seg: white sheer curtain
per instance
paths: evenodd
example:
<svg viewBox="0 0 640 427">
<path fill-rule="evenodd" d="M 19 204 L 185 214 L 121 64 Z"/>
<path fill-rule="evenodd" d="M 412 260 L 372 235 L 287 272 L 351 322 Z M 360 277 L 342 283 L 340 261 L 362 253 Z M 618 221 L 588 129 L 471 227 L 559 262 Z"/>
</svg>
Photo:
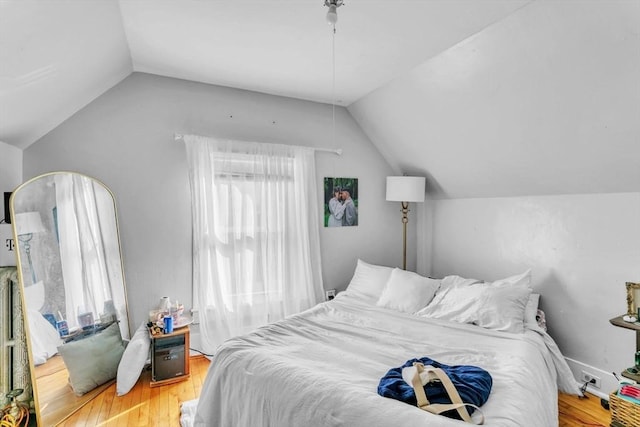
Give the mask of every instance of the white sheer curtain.
<svg viewBox="0 0 640 427">
<path fill-rule="evenodd" d="M 304 310 L 323 300 L 320 257 L 319 234 L 319 215 L 315 174 L 314 150 L 304 147 L 225 140 L 189 135 L 185 135 L 192 196 L 193 240 L 193 276 L 194 304 L 200 311 L 202 345 L 205 352 L 213 353 L 219 344 L 230 337 L 248 332 L 257 327 Z"/>
<path fill-rule="evenodd" d="M 104 308 L 105 302 L 113 300 L 112 283 L 121 283 L 121 271 L 109 264 L 110 260 L 107 254 L 113 251 L 103 239 L 102 235 L 117 235 L 113 203 L 109 197 L 99 197 L 107 191 L 100 187 L 97 195 L 95 184 L 90 179 L 80 176 L 58 174 L 55 179 L 56 193 L 56 219 L 60 238 L 59 242 L 61 263 L 65 287 L 66 311 L 65 316 L 70 328 L 78 326 L 77 315 L 89 312 L 93 314 L 94 320 L 98 320 Z M 108 215 L 100 214 L 106 211 Z"/>
</svg>

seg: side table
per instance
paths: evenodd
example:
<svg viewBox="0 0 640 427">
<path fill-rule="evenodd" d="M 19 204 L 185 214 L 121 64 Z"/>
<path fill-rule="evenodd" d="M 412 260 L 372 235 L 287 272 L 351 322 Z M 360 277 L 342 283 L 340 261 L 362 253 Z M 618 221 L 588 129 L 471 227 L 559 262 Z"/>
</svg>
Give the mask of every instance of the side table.
<svg viewBox="0 0 640 427">
<path fill-rule="evenodd" d="M 188 325 L 175 330 L 171 333 L 154 335 L 150 333 L 151 343 L 151 378 L 150 387 L 154 387 L 173 383 L 185 380 L 190 377 L 189 338 L 190 330 Z"/>
<path fill-rule="evenodd" d="M 636 352 L 640 352 L 640 322 L 633 323 L 624 321 L 622 315 L 615 318 L 610 319 L 610 323 L 615 326 L 621 327 L 627 329 L 634 330 L 636 333 Z M 633 374 L 626 369 L 622 371 L 621 375 L 640 383 L 640 370 L 637 374 Z"/>
</svg>

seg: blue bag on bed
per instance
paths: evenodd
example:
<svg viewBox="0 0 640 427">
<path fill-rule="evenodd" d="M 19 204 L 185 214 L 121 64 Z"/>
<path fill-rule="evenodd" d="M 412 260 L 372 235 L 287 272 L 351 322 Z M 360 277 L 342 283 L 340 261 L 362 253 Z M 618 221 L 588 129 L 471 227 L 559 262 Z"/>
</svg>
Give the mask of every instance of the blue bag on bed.
<svg viewBox="0 0 640 427">
<path fill-rule="evenodd" d="M 450 379 L 461 398 L 462 402 L 471 404 L 480 407 L 488 400 L 492 386 L 492 376 L 485 370 L 476 366 L 463 365 L 447 366 L 427 357 L 408 360 L 404 365 L 389 370 L 381 379 L 378 386 L 378 395 L 391 398 L 417 406 L 417 399 L 413 387 L 404 380 L 402 374 L 403 368 L 412 367 L 417 361 L 425 366 L 431 366 L 442 369 Z M 431 404 L 448 404 L 453 403 L 441 382 L 435 381 L 424 385 L 426 397 Z M 459 419 L 459 414 L 454 410 L 443 412 L 443 415 Z M 470 414 L 473 409 L 469 408 Z"/>
</svg>

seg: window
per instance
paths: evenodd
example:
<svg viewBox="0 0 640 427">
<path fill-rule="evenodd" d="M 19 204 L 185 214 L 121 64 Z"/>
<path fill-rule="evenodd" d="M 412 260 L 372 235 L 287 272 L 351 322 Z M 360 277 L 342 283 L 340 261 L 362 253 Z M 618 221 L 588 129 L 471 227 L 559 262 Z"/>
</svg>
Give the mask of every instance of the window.
<svg viewBox="0 0 640 427">
<path fill-rule="evenodd" d="M 220 343 L 229 337 L 248 332 L 256 327 L 306 309 L 322 300 L 322 289 L 318 224 L 317 193 L 313 149 L 284 145 L 223 140 L 188 135 L 184 137 L 189 164 L 192 195 L 194 274 L 194 302 L 200 309 L 203 345 L 205 352 L 213 352 Z"/>
</svg>

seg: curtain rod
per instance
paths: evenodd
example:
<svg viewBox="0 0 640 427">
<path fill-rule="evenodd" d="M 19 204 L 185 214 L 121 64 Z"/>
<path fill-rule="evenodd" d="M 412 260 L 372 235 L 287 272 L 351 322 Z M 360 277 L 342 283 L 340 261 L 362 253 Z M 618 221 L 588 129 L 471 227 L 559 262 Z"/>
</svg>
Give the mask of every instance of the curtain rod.
<svg viewBox="0 0 640 427">
<path fill-rule="evenodd" d="M 316 151 L 333 153 L 337 155 L 341 156 L 343 151 L 344 150 L 340 149 L 320 148 L 314 147 L 309 147 Z M 174 140 L 178 141 L 183 139 L 183 134 L 178 133 L 174 133 Z"/>
</svg>

